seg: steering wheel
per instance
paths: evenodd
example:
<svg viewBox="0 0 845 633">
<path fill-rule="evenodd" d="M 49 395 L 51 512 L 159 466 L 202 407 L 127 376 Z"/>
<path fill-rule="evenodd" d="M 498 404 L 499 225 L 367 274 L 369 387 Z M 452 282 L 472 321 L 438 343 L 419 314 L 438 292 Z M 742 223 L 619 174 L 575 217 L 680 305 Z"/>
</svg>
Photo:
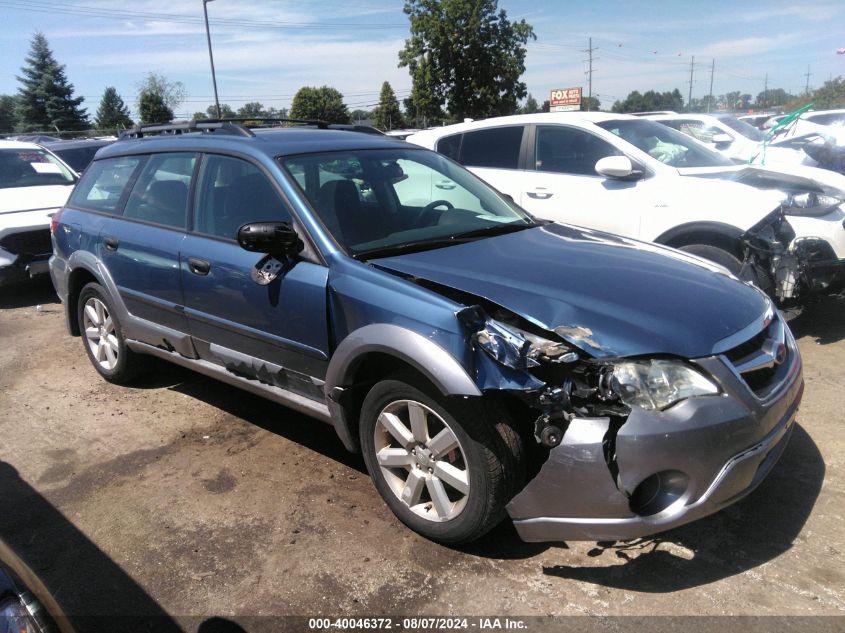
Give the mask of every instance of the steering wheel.
<svg viewBox="0 0 845 633">
<path fill-rule="evenodd" d="M 433 201 L 428 204 L 423 208 L 423 212 L 431 211 L 440 206 L 445 206 L 446 210 L 450 210 L 454 209 L 454 205 L 450 202 L 446 200 L 441 199 Z"/>
</svg>

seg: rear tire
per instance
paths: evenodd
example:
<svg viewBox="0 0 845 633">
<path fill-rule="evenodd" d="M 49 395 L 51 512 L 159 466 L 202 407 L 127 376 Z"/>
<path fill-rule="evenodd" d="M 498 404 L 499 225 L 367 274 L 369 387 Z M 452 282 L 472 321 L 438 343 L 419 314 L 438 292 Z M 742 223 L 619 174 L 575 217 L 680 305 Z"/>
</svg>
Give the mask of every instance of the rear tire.
<svg viewBox="0 0 845 633">
<path fill-rule="evenodd" d="M 359 431 L 364 459 L 375 486 L 391 510 L 405 525 L 429 539 L 448 544 L 464 543 L 476 540 L 499 523 L 505 515 L 505 506 L 513 494 L 521 488 L 522 464 L 522 442 L 509 422 L 496 422 L 503 414 L 494 412 L 480 398 L 448 399 L 427 385 L 416 386 L 397 380 L 386 380 L 376 384 L 367 395 L 362 406 Z"/>
<path fill-rule="evenodd" d="M 733 274 L 737 276 L 742 267 L 741 261 L 731 253 L 721 248 L 704 244 L 693 244 L 682 246 L 678 249 L 683 251 L 710 261 L 720 265 L 728 269 Z"/>
<path fill-rule="evenodd" d="M 118 384 L 127 384 L 143 370 L 145 358 L 131 351 L 126 345 L 120 324 L 104 289 L 99 284 L 92 282 L 83 287 L 77 302 L 77 318 L 85 350 L 93 366 L 105 380 Z"/>
</svg>

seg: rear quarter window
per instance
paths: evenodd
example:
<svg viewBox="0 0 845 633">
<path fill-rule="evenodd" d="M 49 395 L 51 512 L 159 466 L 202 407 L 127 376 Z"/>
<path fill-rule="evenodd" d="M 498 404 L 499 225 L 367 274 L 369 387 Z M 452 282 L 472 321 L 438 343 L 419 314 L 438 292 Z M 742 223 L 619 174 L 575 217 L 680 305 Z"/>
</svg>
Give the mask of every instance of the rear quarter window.
<svg viewBox="0 0 845 633">
<path fill-rule="evenodd" d="M 73 191 L 68 204 L 70 206 L 113 214 L 120 214 L 119 204 L 128 185 L 141 162 L 143 157 L 135 156 L 128 156 L 97 161 L 92 163 Z"/>
</svg>

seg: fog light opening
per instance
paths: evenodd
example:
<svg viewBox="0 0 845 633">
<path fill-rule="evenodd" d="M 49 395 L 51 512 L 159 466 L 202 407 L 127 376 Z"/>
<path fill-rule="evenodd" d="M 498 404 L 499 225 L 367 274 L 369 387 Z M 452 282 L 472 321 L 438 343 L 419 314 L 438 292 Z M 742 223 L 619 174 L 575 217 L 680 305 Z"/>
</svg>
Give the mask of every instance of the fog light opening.
<svg viewBox="0 0 845 633">
<path fill-rule="evenodd" d="M 639 484 L 629 499 L 629 504 L 632 511 L 641 516 L 649 516 L 657 514 L 668 508 L 685 494 L 688 486 L 688 478 L 683 472 L 671 470 L 658 472 L 648 477 Z"/>
</svg>

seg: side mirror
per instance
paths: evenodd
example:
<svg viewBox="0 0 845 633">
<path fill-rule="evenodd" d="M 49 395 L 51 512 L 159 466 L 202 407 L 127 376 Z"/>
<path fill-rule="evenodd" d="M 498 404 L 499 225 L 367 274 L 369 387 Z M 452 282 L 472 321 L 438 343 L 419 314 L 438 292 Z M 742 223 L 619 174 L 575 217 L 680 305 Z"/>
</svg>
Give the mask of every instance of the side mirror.
<svg viewBox="0 0 845 633">
<path fill-rule="evenodd" d="M 630 159 L 626 156 L 609 156 L 598 160 L 595 166 L 595 171 L 600 175 L 610 178 L 622 180 L 635 180 L 640 178 L 643 174 L 642 170 L 636 168 Z"/>
<path fill-rule="evenodd" d="M 237 239 L 239 246 L 248 251 L 268 254 L 278 259 L 297 254 L 302 250 L 304 245 L 291 225 L 285 222 L 256 222 L 242 225 L 238 230 Z"/>
<path fill-rule="evenodd" d="M 732 143 L 734 139 L 729 134 L 725 133 L 717 133 L 711 138 L 711 142 L 715 144 L 728 144 Z"/>
</svg>

